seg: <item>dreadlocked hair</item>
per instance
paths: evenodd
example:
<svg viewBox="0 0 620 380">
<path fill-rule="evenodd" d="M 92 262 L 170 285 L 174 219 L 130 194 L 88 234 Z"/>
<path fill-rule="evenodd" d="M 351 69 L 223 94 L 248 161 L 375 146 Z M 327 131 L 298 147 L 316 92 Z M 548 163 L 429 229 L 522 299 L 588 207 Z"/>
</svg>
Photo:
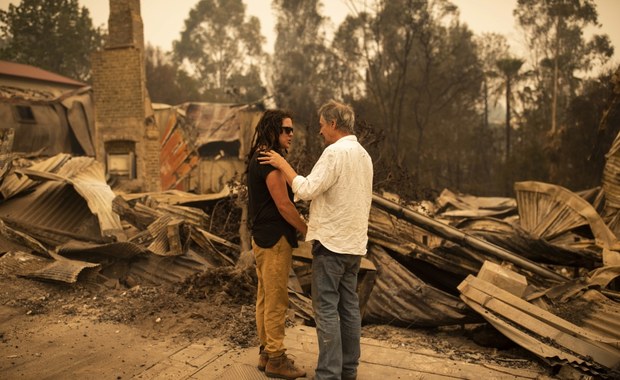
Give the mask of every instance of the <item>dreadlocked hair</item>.
<svg viewBox="0 0 620 380">
<path fill-rule="evenodd" d="M 282 110 L 276 109 L 274 110 L 266 110 L 258 122 L 252 139 L 252 145 L 248 154 L 246 163 L 248 168 L 251 160 L 257 150 L 274 150 L 281 154 L 286 153 L 286 152 L 280 145 L 279 140 L 279 136 L 281 132 L 282 122 L 285 118 L 293 118 L 289 112 Z"/>
</svg>

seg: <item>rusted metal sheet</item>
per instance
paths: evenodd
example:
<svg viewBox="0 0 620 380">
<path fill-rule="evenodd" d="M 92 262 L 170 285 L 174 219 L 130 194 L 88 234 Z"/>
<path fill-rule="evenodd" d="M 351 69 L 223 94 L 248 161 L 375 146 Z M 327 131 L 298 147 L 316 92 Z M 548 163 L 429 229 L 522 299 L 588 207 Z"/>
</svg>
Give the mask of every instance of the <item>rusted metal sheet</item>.
<svg viewBox="0 0 620 380">
<path fill-rule="evenodd" d="M 192 136 L 190 136 L 186 128 L 184 128 L 185 118 L 179 117 L 174 113 L 167 113 L 170 117 L 166 122 L 166 128 L 162 136 L 160 156 L 161 169 L 160 167 L 162 189 L 166 190 L 174 188 L 183 180 L 184 180 L 194 167 L 198 164 L 199 158 Z"/>
<path fill-rule="evenodd" d="M 255 105 L 249 104 L 238 105 L 234 104 L 200 103 L 191 102 L 172 107 L 160 105 L 153 111 L 162 131 L 161 150 L 160 156 L 162 189 L 194 190 L 199 193 L 217 193 L 223 190 L 226 184 L 234 175 L 243 171 L 245 158 L 250 148 L 254 128 L 262 112 Z"/>
<path fill-rule="evenodd" d="M 199 148 L 202 146 L 212 142 L 224 141 L 228 142 L 232 141 L 239 140 L 240 126 L 237 116 L 238 112 L 247 108 L 246 105 L 241 106 L 233 104 L 199 103 L 188 103 L 181 106 L 184 109 L 189 122 L 194 124 L 197 132 L 196 146 Z"/>
</svg>

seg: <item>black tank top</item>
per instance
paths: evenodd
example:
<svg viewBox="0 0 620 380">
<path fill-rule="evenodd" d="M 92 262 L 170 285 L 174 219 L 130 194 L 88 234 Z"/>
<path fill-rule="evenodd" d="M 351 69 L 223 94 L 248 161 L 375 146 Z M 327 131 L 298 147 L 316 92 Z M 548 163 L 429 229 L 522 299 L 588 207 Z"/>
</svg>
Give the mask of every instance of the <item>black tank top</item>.
<svg viewBox="0 0 620 380">
<path fill-rule="evenodd" d="M 275 203 L 270 194 L 266 182 L 267 175 L 272 171 L 277 169 L 271 165 L 260 164 L 257 158 L 260 152 L 256 151 L 249 162 L 247 180 L 249 200 L 249 218 L 251 226 L 252 236 L 256 244 L 263 248 L 269 248 L 276 244 L 279 239 L 284 236 L 292 247 L 298 247 L 295 228 L 288 223 L 280 214 Z M 289 199 L 293 200 L 293 192 L 287 182 L 287 188 Z"/>
</svg>

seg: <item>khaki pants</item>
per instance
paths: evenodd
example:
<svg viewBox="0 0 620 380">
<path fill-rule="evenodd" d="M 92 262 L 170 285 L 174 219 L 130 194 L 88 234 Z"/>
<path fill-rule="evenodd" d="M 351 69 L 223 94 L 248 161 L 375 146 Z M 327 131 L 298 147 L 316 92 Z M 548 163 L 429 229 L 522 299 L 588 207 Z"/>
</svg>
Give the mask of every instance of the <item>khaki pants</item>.
<svg viewBox="0 0 620 380">
<path fill-rule="evenodd" d="M 271 357 L 276 357 L 285 352 L 283 342 L 285 334 L 285 327 L 286 313 L 288 306 L 288 277 L 292 262 L 292 248 L 284 236 L 272 247 L 263 249 L 252 242 L 253 250 L 255 256 L 258 281 L 256 308 L 256 320 L 259 340 L 265 351 Z"/>
</svg>

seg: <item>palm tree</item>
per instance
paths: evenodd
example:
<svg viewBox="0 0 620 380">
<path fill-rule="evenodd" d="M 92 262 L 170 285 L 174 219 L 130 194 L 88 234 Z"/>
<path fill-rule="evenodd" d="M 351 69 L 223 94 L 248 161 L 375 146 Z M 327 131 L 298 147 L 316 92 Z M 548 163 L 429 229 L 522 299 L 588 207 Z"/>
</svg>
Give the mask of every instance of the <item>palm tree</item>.
<svg viewBox="0 0 620 380">
<path fill-rule="evenodd" d="M 512 58 L 507 58 L 496 60 L 497 69 L 498 68 L 504 78 L 505 82 L 506 112 L 506 161 L 507 163 L 510 156 L 510 138 L 511 126 L 510 122 L 511 118 L 512 85 L 520 78 L 519 72 L 524 62 L 524 60 L 516 58 Z"/>
</svg>

